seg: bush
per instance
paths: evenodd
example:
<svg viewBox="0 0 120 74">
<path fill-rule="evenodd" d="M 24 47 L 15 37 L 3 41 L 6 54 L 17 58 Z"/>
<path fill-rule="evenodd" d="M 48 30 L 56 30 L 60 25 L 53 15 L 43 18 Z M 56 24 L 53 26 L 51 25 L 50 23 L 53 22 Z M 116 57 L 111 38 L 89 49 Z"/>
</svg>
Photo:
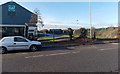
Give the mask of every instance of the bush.
<svg viewBox="0 0 120 74">
<path fill-rule="evenodd" d="M 80 33 L 79 38 L 87 38 L 87 30 L 84 28 L 80 28 Z"/>
</svg>

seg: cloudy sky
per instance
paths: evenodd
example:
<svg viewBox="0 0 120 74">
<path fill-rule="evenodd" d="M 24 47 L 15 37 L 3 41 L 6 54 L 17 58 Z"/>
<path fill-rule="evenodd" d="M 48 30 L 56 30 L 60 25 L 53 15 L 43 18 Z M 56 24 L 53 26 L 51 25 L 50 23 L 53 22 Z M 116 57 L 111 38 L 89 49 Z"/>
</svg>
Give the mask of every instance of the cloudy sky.
<svg viewBox="0 0 120 74">
<path fill-rule="evenodd" d="M 46 2 L 23 2 L 15 1 L 19 4 L 23 6 L 31 11 L 34 11 L 35 8 L 39 9 L 45 25 L 46 24 L 49 25 L 44 27 L 51 27 L 51 25 L 58 25 L 56 26 L 52 26 L 54 27 L 61 28 L 65 27 L 63 28 L 71 27 L 75 28 L 82 27 L 90 27 L 89 22 L 90 21 L 89 14 L 89 2 L 86 0 L 87 1 L 82 2 L 84 1 L 76 2 Z M 92 26 L 97 27 L 104 27 L 113 26 L 117 26 L 118 20 L 118 4 L 117 0 L 115 1 L 117 2 L 111 2 L 114 0 L 106 0 L 106 2 L 97 2 L 98 1 L 100 0 L 95 0 L 97 1 L 95 2 L 91 2 L 92 21 Z M 6 2 L 1 1 L 1 3 L 5 3 Z M 7 0 L 5 1 L 10 1 L 8 0 Z M 90 0 L 92 1 L 94 0 Z"/>
</svg>

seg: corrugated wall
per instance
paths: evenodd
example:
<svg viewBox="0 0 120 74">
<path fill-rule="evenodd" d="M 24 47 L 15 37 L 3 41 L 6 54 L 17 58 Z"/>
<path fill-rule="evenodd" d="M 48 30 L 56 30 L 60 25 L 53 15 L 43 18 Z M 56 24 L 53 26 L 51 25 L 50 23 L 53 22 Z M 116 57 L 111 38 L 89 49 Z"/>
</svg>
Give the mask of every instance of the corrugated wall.
<svg viewBox="0 0 120 74">
<path fill-rule="evenodd" d="M 3 11 L 2 17 L 3 21 L 2 19 L 2 24 L 5 25 L 5 24 L 10 25 L 25 25 L 25 23 L 29 23 L 29 19 L 30 21 L 31 16 L 33 13 L 24 8 L 18 4 L 14 2 L 9 2 L 2 5 L 2 13 Z M 8 8 L 9 5 L 14 5 L 15 7 L 15 11 L 14 12 L 10 12 Z"/>
</svg>

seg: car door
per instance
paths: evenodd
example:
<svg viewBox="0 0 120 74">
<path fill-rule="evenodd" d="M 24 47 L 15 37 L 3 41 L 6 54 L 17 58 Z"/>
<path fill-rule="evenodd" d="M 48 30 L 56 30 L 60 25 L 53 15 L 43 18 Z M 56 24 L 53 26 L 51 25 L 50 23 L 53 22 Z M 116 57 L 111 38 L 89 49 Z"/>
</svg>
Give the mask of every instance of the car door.
<svg viewBox="0 0 120 74">
<path fill-rule="evenodd" d="M 14 49 L 19 50 L 29 49 L 28 48 L 30 43 L 29 42 L 29 41 L 23 38 L 19 37 L 14 37 Z"/>
</svg>

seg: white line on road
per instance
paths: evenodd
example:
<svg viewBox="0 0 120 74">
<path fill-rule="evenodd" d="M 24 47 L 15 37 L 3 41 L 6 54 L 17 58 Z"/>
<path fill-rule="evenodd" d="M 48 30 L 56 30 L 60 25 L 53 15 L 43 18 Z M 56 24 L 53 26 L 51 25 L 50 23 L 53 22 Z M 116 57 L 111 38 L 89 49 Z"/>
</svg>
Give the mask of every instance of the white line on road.
<svg viewBox="0 0 120 74">
<path fill-rule="evenodd" d="M 41 57 L 45 55 L 37 55 L 35 56 L 29 56 L 24 58 L 30 58 Z"/>
<path fill-rule="evenodd" d="M 118 45 L 118 43 L 112 43 L 110 44 Z"/>
<path fill-rule="evenodd" d="M 80 51 L 76 52 L 71 52 L 75 54 L 77 53 L 80 53 Z"/>
<path fill-rule="evenodd" d="M 119 49 L 117 48 L 106 48 L 102 49 L 98 49 L 102 51 L 104 50 L 108 50 L 115 49 Z"/>
<path fill-rule="evenodd" d="M 81 52 L 76 51 L 78 52 L 71 52 L 59 53 L 53 54 L 41 55 L 31 56 L 25 57 L 26 59 L 29 58 L 33 58 L 47 56 L 45 57 L 50 56 L 55 56 L 59 55 L 72 54 L 76 54 Z"/>
<path fill-rule="evenodd" d="M 29 54 L 27 53 L 15 53 L 18 54 Z"/>
<path fill-rule="evenodd" d="M 106 50 L 104 49 L 98 49 L 101 50 Z"/>
<path fill-rule="evenodd" d="M 62 53 L 50 54 L 49 54 L 45 56 L 50 56 L 61 55 L 68 54 L 72 52 L 65 52 L 67 53 Z"/>
</svg>

